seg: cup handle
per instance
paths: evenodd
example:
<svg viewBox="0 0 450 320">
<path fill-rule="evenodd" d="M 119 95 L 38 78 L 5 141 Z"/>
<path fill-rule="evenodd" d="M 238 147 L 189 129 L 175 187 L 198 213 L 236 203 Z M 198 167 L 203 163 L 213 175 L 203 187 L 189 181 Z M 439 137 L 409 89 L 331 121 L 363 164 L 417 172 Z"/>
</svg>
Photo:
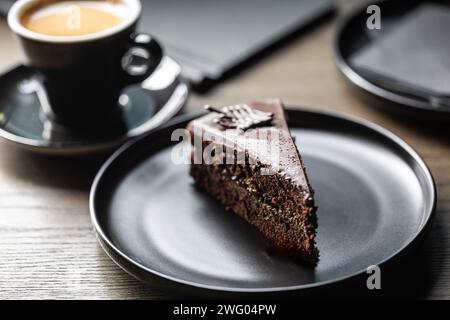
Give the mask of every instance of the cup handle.
<svg viewBox="0 0 450 320">
<path fill-rule="evenodd" d="M 125 85 L 142 82 L 151 75 L 160 63 L 163 57 L 163 52 L 161 47 L 153 37 L 144 33 L 135 33 L 130 36 L 130 41 L 126 49 L 128 49 L 122 58 L 122 70 L 124 71 L 125 81 Z"/>
</svg>

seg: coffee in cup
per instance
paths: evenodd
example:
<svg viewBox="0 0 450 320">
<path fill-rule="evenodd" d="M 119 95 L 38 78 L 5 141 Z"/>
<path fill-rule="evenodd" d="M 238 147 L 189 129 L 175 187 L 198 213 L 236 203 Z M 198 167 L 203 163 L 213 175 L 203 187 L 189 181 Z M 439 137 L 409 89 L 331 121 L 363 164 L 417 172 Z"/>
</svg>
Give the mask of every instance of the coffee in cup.
<svg viewBox="0 0 450 320">
<path fill-rule="evenodd" d="M 128 8 L 120 1 L 43 1 L 31 7 L 24 12 L 21 18 L 22 25 L 29 30 L 34 32 L 52 36 L 77 36 L 91 34 L 106 30 L 118 25 L 126 20 L 128 14 Z"/>
<path fill-rule="evenodd" d="M 139 0 L 83 0 L 79 1 L 31 0 L 19 0 L 11 8 L 8 15 L 8 24 L 18 37 L 30 65 L 36 69 L 36 75 L 41 89 L 40 100 L 47 115 L 64 124 L 78 127 L 84 129 L 93 124 L 97 126 L 100 120 L 104 126 L 112 115 L 118 112 L 118 99 L 123 88 L 130 84 L 141 82 L 153 72 L 162 59 L 162 50 L 158 43 L 149 35 L 135 33 L 136 25 L 141 13 L 141 5 Z M 138 66 L 132 65 L 137 55 L 144 62 Z"/>
</svg>

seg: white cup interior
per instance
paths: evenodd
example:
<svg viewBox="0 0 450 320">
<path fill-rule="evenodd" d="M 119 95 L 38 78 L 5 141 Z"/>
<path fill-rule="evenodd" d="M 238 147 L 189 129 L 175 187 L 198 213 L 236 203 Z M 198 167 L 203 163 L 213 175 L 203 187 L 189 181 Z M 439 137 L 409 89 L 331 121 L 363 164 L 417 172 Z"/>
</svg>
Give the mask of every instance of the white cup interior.
<svg viewBox="0 0 450 320">
<path fill-rule="evenodd" d="M 140 0 L 121 0 L 122 3 L 125 4 L 130 11 L 129 13 L 122 23 L 108 29 L 96 33 L 84 35 L 72 36 L 54 36 L 37 33 L 27 29 L 21 24 L 21 19 L 24 12 L 31 7 L 43 1 L 41 0 L 19 0 L 12 6 L 8 14 L 8 23 L 11 30 L 20 36 L 33 40 L 45 42 L 60 43 L 73 43 L 78 42 L 91 41 L 110 36 L 126 29 L 137 21 L 142 10 Z"/>
</svg>

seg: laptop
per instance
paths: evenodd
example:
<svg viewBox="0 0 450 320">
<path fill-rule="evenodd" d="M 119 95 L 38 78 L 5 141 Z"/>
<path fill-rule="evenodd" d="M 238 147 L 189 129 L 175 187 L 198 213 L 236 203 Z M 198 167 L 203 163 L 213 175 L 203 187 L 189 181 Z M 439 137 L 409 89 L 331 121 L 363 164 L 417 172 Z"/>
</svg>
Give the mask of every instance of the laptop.
<svg viewBox="0 0 450 320">
<path fill-rule="evenodd" d="M 143 14 L 139 29 L 144 32 L 148 32 L 155 36 L 162 44 L 166 52 L 180 63 L 183 68 L 183 74 L 197 88 L 207 87 L 234 71 L 241 69 L 245 64 L 260 53 L 265 52 L 275 47 L 279 43 L 308 25 L 331 12 L 334 7 L 332 0 L 229 0 L 219 1 L 197 0 L 144 0 L 143 5 Z M 0 0 L 0 12 L 5 14 L 14 1 L 8 0 Z"/>
</svg>

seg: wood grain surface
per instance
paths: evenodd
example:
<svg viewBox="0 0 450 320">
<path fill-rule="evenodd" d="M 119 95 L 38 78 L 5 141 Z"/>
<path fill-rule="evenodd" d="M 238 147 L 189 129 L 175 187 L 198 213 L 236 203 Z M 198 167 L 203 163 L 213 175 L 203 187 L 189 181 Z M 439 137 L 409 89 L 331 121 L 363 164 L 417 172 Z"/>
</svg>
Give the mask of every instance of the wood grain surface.
<svg viewBox="0 0 450 320">
<path fill-rule="evenodd" d="M 60 159 L 42 157 L 23 152 L 2 141 L 0 145 L 0 299 L 149 299 L 172 298 L 170 294 L 139 282 L 124 272 L 111 261 L 98 245 L 90 223 L 88 204 L 88 193 L 91 181 L 102 160 Z M 424 157 L 436 180 L 438 191 L 438 202 L 435 222 L 424 248 L 417 252 L 414 265 L 405 265 L 403 269 L 408 270 L 408 288 L 403 291 L 424 298 L 450 298 L 450 130 L 440 126 L 420 124 L 405 118 L 391 116 L 366 104 L 350 91 L 334 64 L 332 44 L 336 20 L 331 19 L 281 47 L 270 55 L 203 95 L 193 94 L 186 111 L 198 110 L 203 104 L 221 105 L 269 97 L 280 97 L 288 104 L 339 111 L 368 119 L 394 132 L 411 144 Z M 0 20 L 0 70 L 5 70 L 24 60 L 21 53 L 5 22 Z"/>
</svg>

